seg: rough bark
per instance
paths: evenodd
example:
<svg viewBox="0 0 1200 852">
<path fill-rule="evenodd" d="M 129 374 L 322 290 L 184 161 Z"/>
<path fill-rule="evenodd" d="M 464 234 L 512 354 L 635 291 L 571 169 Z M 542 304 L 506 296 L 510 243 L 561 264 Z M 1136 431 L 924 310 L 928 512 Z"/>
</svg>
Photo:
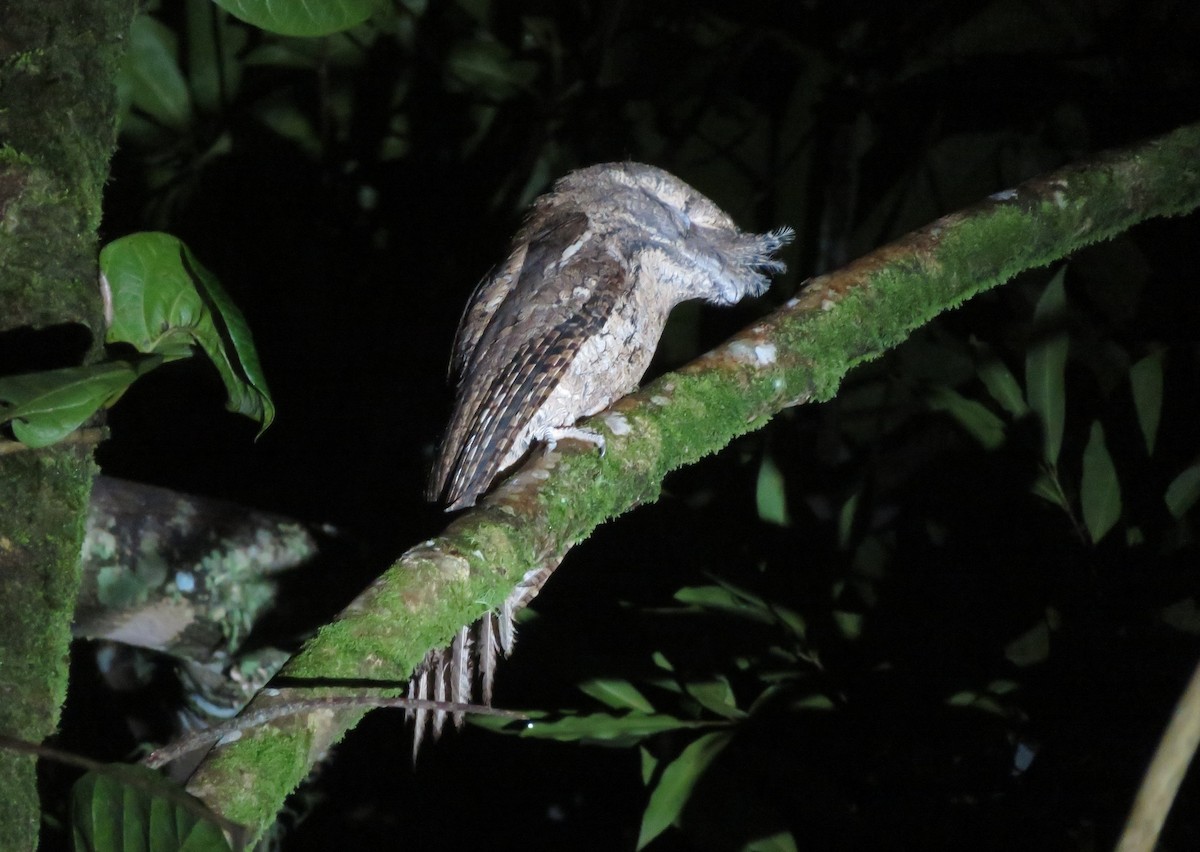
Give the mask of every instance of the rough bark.
<svg viewBox="0 0 1200 852">
<path fill-rule="evenodd" d="M 247 509 L 235 504 L 192 496 L 161 488 L 104 477 L 97 478 L 88 515 L 82 579 L 73 632 L 77 637 L 109 640 L 158 651 L 183 660 L 204 665 L 228 663 L 261 615 L 275 603 L 276 575 L 315 556 L 317 544 L 301 524 L 282 516 Z"/>
<path fill-rule="evenodd" d="M 13 0 L 4 5 L 0 55 L 0 373 L 14 373 L 77 364 L 95 356 L 103 339 L 101 299 L 96 283 L 96 228 L 99 221 L 101 193 L 115 143 L 116 97 L 114 80 L 122 45 L 135 9 L 131 2 Z M 54 732 L 66 690 L 69 626 L 76 599 L 80 550 L 94 467 L 89 443 L 73 443 L 60 447 L 0 456 L 0 690 L 0 732 L 37 742 Z M 34 757 L 0 752 L 0 848 L 17 850 L 35 847 L 39 824 Z"/>
</svg>

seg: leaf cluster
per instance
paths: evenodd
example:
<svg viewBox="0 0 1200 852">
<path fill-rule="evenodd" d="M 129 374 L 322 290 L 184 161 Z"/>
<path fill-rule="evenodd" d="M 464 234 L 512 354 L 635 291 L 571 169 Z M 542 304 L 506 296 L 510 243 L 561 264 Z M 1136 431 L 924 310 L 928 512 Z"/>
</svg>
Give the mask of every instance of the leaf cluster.
<svg viewBox="0 0 1200 852">
<path fill-rule="evenodd" d="M 112 406 L 135 380 L 157 366 L 191 356 L 195 346 L 203 350 L 216 367 L 227 390 L 229 409 L 259 421 L 264 430 L 274 418 L 274 410 L 245 319 L 214 278 L 178 239 L 163 233 L 140 233 L 114 241 L 101 252 L 101 286 L 104 296 L 108 326 L 106 341 L 115 353 L 112 358 L 92 364 L 0 378 L 0 424 L 10 423 L 15 439 L 30 447 L 43 447 L 60 441 L 104 408 Z"/>
</svg>

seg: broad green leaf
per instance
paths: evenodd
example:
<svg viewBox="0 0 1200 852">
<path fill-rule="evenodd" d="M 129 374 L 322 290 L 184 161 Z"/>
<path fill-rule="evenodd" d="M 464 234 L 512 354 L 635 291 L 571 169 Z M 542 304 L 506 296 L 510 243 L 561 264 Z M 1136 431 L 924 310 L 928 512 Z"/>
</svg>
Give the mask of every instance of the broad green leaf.
<svg viewBox="0 0 1200 852">
<path fill-rule="evenodd" d="M 129 343 L 141 352 L 158 353 L 171 360 L 190 355 L 192 345 L 200 345 L 215 365 L 228 392 L 227 408 L 259 421 L 265 430 L 274 418 L 274 408 L 245 319 L 212 276 L 177 238 L 165 233 L 148 232 L 129 235 L 106 245 L 100 256 L 101 273 L 111 293 L 112 321 L 106 338 L 109 343 Z"/>
<path fill-rule="evenodd" d="M 1196 503 L 1200 496 L 1200 463 L 1184 469 L 1167 487 L 1164 498 L 1167 507 L 1172 516 L 1177 519 L 1181 519 Z"/>
<path fill-rule="evenodd" d="M 1130 384 L 1137 417 L 1146 445 L 1148 454 L 1153 455 L 1159 425 L 1161 417 L 1163 394 L 1163 352 L 1158 352 L 1147 356 L 1136 363 L 1129 370 Z"/>
<path fill-rule="evenodd" d="M 1026 355 L 1026 382 L 1028 403 L 1041 420 L 1044 440 L 1044 458 L 1050 466 L 1056 465 L 1061 448 L 1065 417 L 1065 372 L 1069 344 L 1066 329 L 1054 327 L 1065 319 L 1066 300 L 1063 282 L 1066 269 L 1064 265 L 1052 278 L 1038 302 L 1034 312 L 1034 339 Z"/>
<path fill-rule="evenodd" d="M 977 367 L 978 376 L 991 396 L 1001 407 L 1015 418 L 1023 417 L 1029 410 L 1020 385 L 1005 363 L 983 344 L 973 340 L 976 349 L 981 355 L 981 360 Z"/>
<path fill-rule="evenodd" d="M 192 107 L 188 87 L 178 63 L 175 36 L 167 26 L 145 13 L 134 18 L 130 33 L 129 48 L 125 55 L 118 85 L 123 97 L 135 108 L 145 113 L 162 126 L 178 131 L 188 127 L 192 116 Z"/>
<path fill-rule="evenodd" d="M 1116 470 L 1106 446 L 1103 429 L 1099 422 L 1095 421 L 1092 425 L 1088 443 L 1084 450 L 1080 494 L 1083 519 L 1093 542 L 1097 543 L 1108 533 L 1121 515 L 1121 496 Z"/>
<path fill-rule="evenodd" d="M 654 707 L 629 681 L 618 679 L 589 679 L 577 685 L 581 691 L 612 708 L 618 710 L 632 710 L 647 714 L 654 714 Z"/>
<path fill-rule="evenodd" d="M 72 834 L 76 852 L 228 852 L 230 847 L 220 827 L 198 800 L 193 799 L 154 771 L 135 765 L 107 766 L 103 772 L 89 772 L 76 782 L 71 793 Z"/>
<path fill-rule="evenodd" d="M 43 447 L 57 442 L 76 429 L 99 409 L 113 403 L 143 371 L 126 362 L 110 362 L 0 378 L 0 423 L 11 420 L 13 432 L 18 441 L 32 447 Z"/>
<path fill-rule="evenodd" d="M 282 35 L 311 37 L 328 35 L 352 28 L 365 21 L 374 10 L 377 0 L 326 0 L 316 3 L 305 0 L 215 0 L 216 3 L 235 17 L 266 31 Z"/>
<path fill-rule="evenodd" d="M 790 526 L 791 523 L 787 507 L 786 484 L 783 476 L 771 456 L 764 454 L 760 464 L 756 487 L 756 503 L 759 518 L 765 522 L 785 527 Z"/>
<path fill-rule="evenodd" d="M 745 712 L 739 709 L 731 687 L 727 679 L 720 675 L 711 680 L 685 683 L 685 691 L 710 712 L 728 719 L 745 718 Z"/>
<path fill-rule="evenodd" d="M 771 836 L 754 840 L 748 843 L 742 848 L 742 852 L 798 852 L 798 848 L 794 838 L 790 832 L 782 831 Z"/>
<path fill-rule="evenodd" d="M 665 767 L 657 785 L 652 792 L 644 814 L 636 848 L 642 849 L 677 820 L 688 800 L 695 785 L 714 758 L 718 756 L 732 738 L 732 733 L 722 731 L 705 734 L 693 742 L 673 761 Z"/>
</svg>

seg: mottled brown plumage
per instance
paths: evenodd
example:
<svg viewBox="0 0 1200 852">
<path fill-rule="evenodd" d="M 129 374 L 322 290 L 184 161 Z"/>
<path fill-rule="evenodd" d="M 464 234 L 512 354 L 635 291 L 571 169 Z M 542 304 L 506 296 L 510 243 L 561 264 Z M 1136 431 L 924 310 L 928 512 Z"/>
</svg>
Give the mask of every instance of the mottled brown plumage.
<svg viewBox="0 0 1200 852">
<path fill-rule="evenodd" d="M 526 453 L 531 443 L 572 435 L 600 441 L 574 426 L 635 388 L 649 364 L 672 307 L 694 297 L 725 306 L 767 289 L 767 274 L 784 270 L 773 254 L 792 238 L 789 228 L 762 235 L 742 233 L 716 205 L 667 172 L 641 163 L 601 164 L 569 174 L 535 202 L 504 263 L 478 286 L 462 318 L 451 364 L 460 377 L 455 409 L 426 492 L 431 500 L 445 500 L 450 510 L 469 506 Z M 513 615 L 536 594 L 555 566 L 533 566 L 497 613 L 489 613 L 471 630 L 461 629 L 449 648 L 431 652 L 413 675 L 409 696 L 459 704 L 470 701 L 477 670 L 485 702 L 490 702 L 495 656 L 510 653 L 514 643 Z M 414 757 L 428 724 L 436 737 L 448 717 L 444 709 L 417 708 L 415 715 Z"/>
<path fill-rule="evenodd" d="M 480 284 L 465 311 L 455 344 L 452 366 L 461 376 L 455 409 L 428 488 L 429 499 L 446 501 L 449 510 L 469 506 L 526 453 L 532 442 L 582 434 L 573 425 L 636 388 L 649 363 L 673 306 L 696 297 L 718 304 L 732 304 L 747 295 L 760 295 L 769 283 L 766 274 L 784 269 L 772 255 L 792 237 L 788 228 L 762 235 L 742 233 L 715 204 L 661 168 L 635 163 L 600 164 L 570 173 L 535 202 L 503 265 Z"/>
</svg>

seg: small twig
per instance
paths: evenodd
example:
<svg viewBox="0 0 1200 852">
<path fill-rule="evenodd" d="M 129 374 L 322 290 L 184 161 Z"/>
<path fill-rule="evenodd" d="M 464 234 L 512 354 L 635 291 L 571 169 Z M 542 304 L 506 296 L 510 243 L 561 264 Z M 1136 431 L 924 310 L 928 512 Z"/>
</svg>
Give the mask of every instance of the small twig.
<svg viewBox="0 0 1200 852">
<path fill-rule="evenodd" d="M 1154 848 L 1166 818 L 1200 740 L 1200 665 L 1199 663 L 1177 705 L 1146 772 L 1121 837 L 1116 847 L 1116 852 L 1149 852 Z"/>
<path fill-rule="evenodd" d="M 150 768 L 159 768 L 185 755 L 224 739 L 237 740 L 242 733 L 283 717 L 304 714 L 323 709 L 368 708 L 401 708 L 413 710 L 430 710 L 448 713 L 467 713 L 505 717 L 516 720 L 528 719 L 527 714 L 475 704 L 410 698 L 402 696 L 388 697 L 369 695 L 349 695 L 298 699 L 246 712 L 236 718 L 215 726 L 187 734 L 174 742 L 153 751 L 141 761 Z"/>
</svg>

